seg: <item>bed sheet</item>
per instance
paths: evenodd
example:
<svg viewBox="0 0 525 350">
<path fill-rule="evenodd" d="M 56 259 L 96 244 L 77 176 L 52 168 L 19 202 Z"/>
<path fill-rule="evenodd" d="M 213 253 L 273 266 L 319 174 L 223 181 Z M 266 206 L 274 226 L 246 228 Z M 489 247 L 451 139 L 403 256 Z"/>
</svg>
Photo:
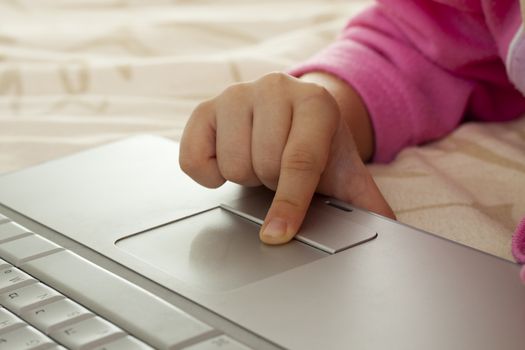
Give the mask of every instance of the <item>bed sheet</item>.
<svg viewBox="0 0 525 350">
<path fill-rule="evenodd" d="M 215 95 L 230 83 L 254 79 L 267 72 L 284 69 L 306 58 L 332 41 L 349 17 L 369 5 L 370 1 L 330 0 L 170 0 L 135 1 L 131 0 L 2 0 L 0 4 L 0 172 L 12 171 L 137 133 L 150 133 L 178 139 L 189 115 L 196 104 Z M 510 242 L 512 232 L 525 211 L 525 118 L 501 124 L 467 123 L 441 141 L 404 150 L 390 165 L 370 165 L 370 169 L 400 221 L 510 260 Z"/>
</svg>

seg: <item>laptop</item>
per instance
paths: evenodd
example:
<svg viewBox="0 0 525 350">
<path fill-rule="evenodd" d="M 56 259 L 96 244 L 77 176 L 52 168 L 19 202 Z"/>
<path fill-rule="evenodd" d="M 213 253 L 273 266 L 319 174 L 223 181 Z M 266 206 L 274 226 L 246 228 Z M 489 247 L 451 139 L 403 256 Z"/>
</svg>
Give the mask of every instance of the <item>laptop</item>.
<svg viewBox="0 0 525 350">
<path fill-rule="evenodd" d="M 178 166 L 178 143 L 164 138 L 146 135 L 129 138 L 0 177 L 0 331 L 0 349 L 189 349 L 193 350 L 224 349 L 519 349 L 525 348 L 525 287 L 520 283 L 518 265 L 332 199 L 316 195 L 298 236 L 285 246 L 267 246 L 259 241 L 258 232 L 273 195 L 265 188 L 245 188 L 229 182 L 214 191 L 201 187 L 184 174 Z"/>
</svg>

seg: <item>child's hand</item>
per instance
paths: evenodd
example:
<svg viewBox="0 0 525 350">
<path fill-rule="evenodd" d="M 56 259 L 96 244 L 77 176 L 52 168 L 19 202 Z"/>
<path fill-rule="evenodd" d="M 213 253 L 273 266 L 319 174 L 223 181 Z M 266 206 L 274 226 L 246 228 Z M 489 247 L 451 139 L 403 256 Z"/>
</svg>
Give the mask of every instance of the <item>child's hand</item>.
<svg viewBox="0 0 525 350">
<path fill-rule="evenodd" d="M 217 97 L 201 104 L 195 109 L 185 128 L 180 147 L 180 164 L 182 169 L 197 182 L 208 187 L 219 187 L 227 180 L 248 186 L 264 185 L 277 191 L 260 233 L 261 240 L 269 244 L 280 244 L 289 241 L 297 232 L 304 218 L 314 192 L 322 193 L 393 218 L 394 214 L 384 199 L 362 161 L 347 122 L 341 116 L 341 106 L 327 89 L 320 85 L 300 80 L 281 73 L 272 73 L 252 82 L 232 85 Z M 351 89 L 344 83 L 331 81 L 330 88 L 343 83 L 345 88 Z M 348 106 L 343 106 L 346 112 Z"/>
</svg>

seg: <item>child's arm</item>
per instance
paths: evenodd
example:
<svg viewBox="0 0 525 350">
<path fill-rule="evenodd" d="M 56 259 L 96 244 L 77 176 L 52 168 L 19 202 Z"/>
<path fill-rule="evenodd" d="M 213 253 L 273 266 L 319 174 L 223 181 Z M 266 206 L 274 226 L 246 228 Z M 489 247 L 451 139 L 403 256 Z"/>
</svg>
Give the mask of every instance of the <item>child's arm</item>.
<svg viewBox="0 0 525 350">
<path fill-rule="evenodd" d="M 359 93 L 368 109 L 375 133 L 374 161 L 386 162 L 391 160 L 403 148 L 441 138 L 453 130 L 464 118 L 495 121 L 515 118 L 525 110 L 525 99 L 512 85 L 507 77 L 504 61 L 509 41 L 519 25 L 519 3 L 511 0 L 491 1 L 472 1 L 467 6 L 464 1 L 394 0 L 384 0 L 351 20 L 337 41 L 306 62 L 292 70 L 292 74 L 298 76 L 313 71 L 324 71 L 337 76 L 355 88 Z"/>
<path fill-rule="evenodd" d="M 261 231 L 261 239 L 268 244 L 279 244 L 289 241 L 297 233 L 315 191 L 341 199 L 390 217 L 395 217 L 363 163 L 362 158 L 369 159 L 373 152 L 373 134 L 366 110 L 360 98 L 349 85 L 327 74 L 319 73 L 306 75 L 300 80 L 281 73 L 272 73 L 252 82 L 232 85 L 214 99 L 204 102 L 195 109 L 187 124 L 181 141 L 179 161 L 182 169 L 198 182 L 207 187 L 218 187 L 228 180 L 247 186 L 264 185 L 277 191 Z M 350 130 L 357 130 L 357 146 Z"/>
</svg>

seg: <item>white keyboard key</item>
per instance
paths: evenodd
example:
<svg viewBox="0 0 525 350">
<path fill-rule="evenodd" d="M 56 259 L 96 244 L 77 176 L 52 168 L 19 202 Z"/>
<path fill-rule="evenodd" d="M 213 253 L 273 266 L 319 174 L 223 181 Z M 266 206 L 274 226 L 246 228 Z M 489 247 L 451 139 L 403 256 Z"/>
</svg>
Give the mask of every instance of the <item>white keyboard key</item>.
<svg viewBox="0 0 525 350">
<path fill-rule="evenodd" d="M 125 333 L 119 328 L 105 320 L 99 317 L 96 317 L 84 320 L 57 330 L 51 333 L 50 336 L 57 341 L 67 347 L 73 349 L 80 349 L 91 348 L 95 346 L 104 344 L 121 337 L 125 337 Z"/>
<path fill-rule="evenodd" d="M 50 347 L 55 343 L 50 339 L 46 336 L 35 329 L 31 327 L 22 327 L 2 335 L 0 335 L 0 348 L 4 349 L 21 350 L 35 350 L 46 349 Z"/>
<path fill-rule="evenodd" d="M 206 340 L 202 342 L 183 349 L 187 350 L 249 350 L 251 349 L 242 344 L 232 339 L 225 335 L 222 335 L 217 337 Z"/>
<path fill-rule="evenodd" d="M 179 344 L 197 337 L 204 339 L 219 334 L 213 328 L 195 319 L 179 309 L 141 288 L 69 251 L 66 250 L 30 261 L 22 265 L 25 270 L 46 284 L 51 285 L 59 291 L 77 301 L 94 312 L 110 320 L 156 348 L 167 349 L 175 348 Z"/>
<path fill-rule="evenodd" d="M 16 314 L 20 314 L 28 309 L 36 307 L 64 298 L 65 297 L 53 289 L 41 283 L 34 283 L 29 285 L 0 294 L 0 304 Z"/>
<path fill-rule="evenodd" d="M 17 266 L 27 261 L 59 251 L 64 249 L 54 243 L 44 238 L 34 234 L 28 236 L 0 244 L 0 257 Z"/>
<path fill-rule="evenodd" d="M 149 350 L 154 349 L 144 343 L 130 336 L 125 336 L 127 337 L 122 338 L 93 349 L 94 350 Z"/>
<path fill-rule="evenodd" d="M 36 280 L 27 274 L 14 267 L 11 267 L 0 270 L 0 293 L 8 292 L 8 291 L 19 288 L 26 285 L 37 282 Z"/>
<path fill-rule="evenodd" d="M 2 334 L 17 328 L 27 325 L 25 322 L 9 311 L 4 308 L 0 308 L 0 334 Z M 1 343 L 0 346 L 1 348 Z"/>
<path fill-rule="evenodd" d="M 57 329 L 62 328 L 70 324 L 75 323 L 81 320 L 96 316 L 95 315 L 82 306 L 69 299 L 62 299 L 57 301 L 29 310 L 21 315 L 25 320 L 43 332 L 48 334 Z"/>
<path fill-rule="evenodd" d="M 12 265 L 4 260 L 2 259 L 0 259 L 0 270 L 4 269 L 8 267 L 11 267 Z"/>
<path fill-rule="evenodd" d="M 1 214 L 0 215 L 0 224 L 2 224 L 10 221 L 7 217 Z"/>
<path fill-rule="evenodd" d="M 23 237 L 28 235 L 32 233 L 31 231 L 20 225 L 16 223 L 12 222 L 8 222 L 0 225 L 0 243 Z"/>
</svg>

